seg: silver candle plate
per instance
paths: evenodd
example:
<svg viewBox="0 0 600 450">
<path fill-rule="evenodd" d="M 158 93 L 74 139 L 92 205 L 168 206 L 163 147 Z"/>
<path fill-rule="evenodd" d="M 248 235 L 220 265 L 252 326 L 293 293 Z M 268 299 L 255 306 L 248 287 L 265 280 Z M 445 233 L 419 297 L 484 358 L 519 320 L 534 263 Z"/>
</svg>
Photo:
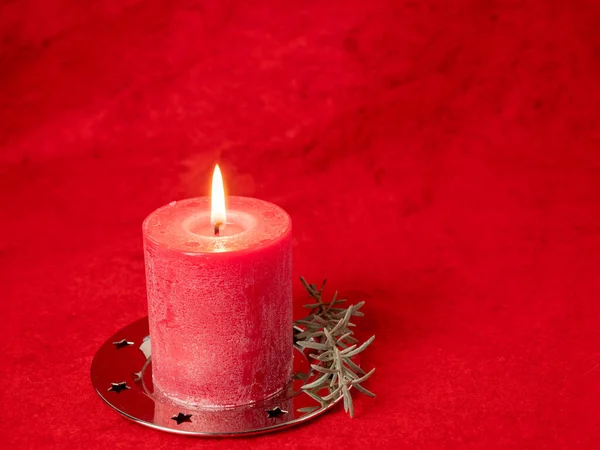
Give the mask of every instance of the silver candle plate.
<svg viewBox="0 0 600 450">
<path fill-rule="evenodd" d="M 145 426 L 176 434 L 215 437 L 245 436 L 275 431 L 306 422 L 327 411 L 342 399 L 341 393 L 325 403 L 320 403 L 305 393 L 301 388 L 314 378 L 307 355 L 295 346 L 293 379 L 281 393 L 261 402 L 234 408 L 220 409 L 187 409 L 154 392 L 152 381 L 152 366 L 147 318 L 143 318 L 124 328 L 103 344 L 96 354 L 91 367 L 92 383 L 99 396 L 112 408 L 127 418 Z"/>
</svg>

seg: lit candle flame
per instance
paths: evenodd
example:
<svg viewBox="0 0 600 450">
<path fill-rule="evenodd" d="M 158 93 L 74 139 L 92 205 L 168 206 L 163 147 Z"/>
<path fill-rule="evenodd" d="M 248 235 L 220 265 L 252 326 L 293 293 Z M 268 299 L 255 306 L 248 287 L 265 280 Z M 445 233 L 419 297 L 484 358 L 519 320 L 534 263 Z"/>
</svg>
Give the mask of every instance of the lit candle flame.
<svg viewBox="0 0 600 450">
<path fill-rule="evenodd" d="M 224 186 L 222 176 L 218 163 L 214 169 L 212 181 L 211 204 L 211 223 L 214 227 L 215 236 L 219 234 L 220 229 L 224 228 L 226 221 L 226 212 Z"/>
</svg>

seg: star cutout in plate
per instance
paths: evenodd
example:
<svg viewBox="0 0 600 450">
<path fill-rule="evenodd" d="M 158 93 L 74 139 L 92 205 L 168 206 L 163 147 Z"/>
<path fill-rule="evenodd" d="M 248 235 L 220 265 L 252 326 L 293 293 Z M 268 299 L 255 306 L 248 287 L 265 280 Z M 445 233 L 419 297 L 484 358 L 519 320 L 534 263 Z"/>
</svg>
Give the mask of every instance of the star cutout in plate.
<svg viewBox="0 0 600 450">
<path fill-rule="evenodd" d="M 115 383 L 111 383 L 111 385 L 108 390 L 108 391 L 112 391 L 118 394 L 123 391 L 126 390 L 130 389 L 129 385 L 128 387 L 125 381 L 123 382 Z"/>
<path fill-rule="evenodd" d="M 177 425 L 179 425 L 184 422 L 191 422 L 191 420 L 192 414 L 186 414 L 179 412 L 178 415 L 175 416 L 170 419 L 177 421 Z"/>
<path fill-rule="evenodd" d="M 268 415 L 268 418 L 276 418 L 284 414 L 286 414 L 289 412 L 285 410 L 283 410 L 278 406 L 274 408 L 266 411 Z"/>
<path fill-rule="evenodd" d="M 127 339 L 122 339 L 121 341 L 113 342 L 113 346 L 114 344 L 117 350 L 134 344 L 134 342 L 127 341 Z"/>
</svg>

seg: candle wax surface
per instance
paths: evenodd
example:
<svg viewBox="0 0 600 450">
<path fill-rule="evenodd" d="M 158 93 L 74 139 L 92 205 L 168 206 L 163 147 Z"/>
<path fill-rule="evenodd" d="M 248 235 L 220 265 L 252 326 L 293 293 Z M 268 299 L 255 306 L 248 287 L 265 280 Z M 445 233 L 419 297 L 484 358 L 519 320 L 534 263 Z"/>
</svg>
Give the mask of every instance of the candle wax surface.
<svg viewBox="0 0 600 450">
<path fill-rule="evenodd" d="M 228 197 L 227 222 L 216 237 L 210 219 L 210 203 L 207 197 L 172 202 L 150 214 L 143 224 L 148 301 L 154 387 L 162 394 L 179 403 L 200 407 L 221 407 L 242 405 L 262 400 L 281 391 L 290 380 L 292 367 L 291 220 L 283 209 L 262 200 L 240 197 Z"/>
</svg>

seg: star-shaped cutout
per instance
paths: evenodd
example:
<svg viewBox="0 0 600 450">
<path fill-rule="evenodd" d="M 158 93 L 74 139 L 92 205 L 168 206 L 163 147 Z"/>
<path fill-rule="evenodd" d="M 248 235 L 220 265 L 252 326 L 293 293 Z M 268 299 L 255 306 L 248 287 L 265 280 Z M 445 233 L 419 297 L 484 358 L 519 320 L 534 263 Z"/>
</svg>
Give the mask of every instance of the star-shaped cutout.
<svg viewBox="0 0 600 450">
<path fill-rule="evenodd" d="M 108 390 L 108 391 L 112 391 L 118 394 L 123 391 L 126 390 L 130 389 L 129 385 L 128 387 L 125 381 L 123 382 L 115 383 L 111 383 L 111 385 Z"/>
<path fill-rule="evenodd" d="M 117 350 L 134 344 L 134 342 L 127 341 L 127 339 L 122 339 L 121 341 L 113 342 L 113 346 L 114 344 Z"/>
<path fill-rule="evenodd" d="M 268 414 L 268 418 L 276 418 L 284 414 L 287 414 L 288 412 L 289 411 L 283 410 L 278 406 L 272 409 L 266 410 L 267 414 Z"/>
<path fill-rule="evenodd" d="M 142 371 L 138 372 L 133 373 L 135 383 L 136 382 L 141 382 L 142 380 Z"/>
<path fill-rule="evenodd" d="M 185 414 L 181 412 L 179 412 L 178 415 L 172 417 L 171 419 L 176 421 L 178 425 L 185 422 L 191 422 L 191 420 L 192 414 Z"/>
</svg>

